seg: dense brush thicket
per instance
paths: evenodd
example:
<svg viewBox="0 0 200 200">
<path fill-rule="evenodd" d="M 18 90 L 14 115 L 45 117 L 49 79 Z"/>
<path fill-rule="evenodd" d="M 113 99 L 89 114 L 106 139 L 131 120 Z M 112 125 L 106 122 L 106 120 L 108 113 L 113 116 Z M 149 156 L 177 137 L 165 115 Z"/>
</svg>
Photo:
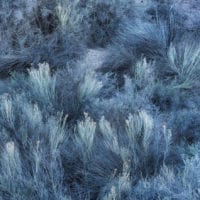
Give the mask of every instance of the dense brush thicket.
<svg viewBox="0 0 200 200">
<path fill-rule="evenodd" d="M 118 0 L 1 0 L 0 5 L 0 200 L 163 200 L 200 200 L 200 57 L 200 44 L 199 40 L 200 26 L 200 8 L 197 1 L 150 0 L 146 1 Z"/>
</svg>

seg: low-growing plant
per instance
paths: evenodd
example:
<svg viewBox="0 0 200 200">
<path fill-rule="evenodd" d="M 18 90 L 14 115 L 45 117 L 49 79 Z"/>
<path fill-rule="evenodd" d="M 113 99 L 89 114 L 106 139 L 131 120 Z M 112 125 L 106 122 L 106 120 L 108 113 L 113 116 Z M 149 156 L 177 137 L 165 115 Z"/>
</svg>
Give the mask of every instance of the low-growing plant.
<svg viewBox="0 0 200 200">
<path fill-rule="evenodd" d="M 184 16 L 177 7 L 186 5 L 182 2 L 154 0 L 148 1 L 114 0 L 110 1 L 100 0 L 49 0 L 22 0 L 10 1 L 1 0 L 0 5 L 0 160 L 0 200 L 83 200 L 112 200 L 131 199 L 148 200 L 152 199 L 157 200 L 165 199 L 182 200 L 198 200 L 200 196 L 199 183 L 199 137 L 200 125 L 199 114 L 200 108 L 199 91 L 199 69 L 200 65 L 198 31 L 191 31 L 180 16 Z"/>
</svg>

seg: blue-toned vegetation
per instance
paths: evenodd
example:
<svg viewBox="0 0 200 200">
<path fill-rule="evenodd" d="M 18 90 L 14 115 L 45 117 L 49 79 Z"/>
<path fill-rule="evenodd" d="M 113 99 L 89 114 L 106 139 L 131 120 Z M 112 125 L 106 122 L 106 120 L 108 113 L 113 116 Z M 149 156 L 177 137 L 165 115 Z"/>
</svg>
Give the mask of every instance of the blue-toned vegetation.
<svg viewBox="0 0 200 200">
<path fill-rule="evenodd" d="M 165 1 L 157 0 L 142 1 L 120 0 L 14 0 L 0 0 L 0 200 L 141 200 L 200 200 L 200 58 L 200 23 L 193 13 L 198 13 L 199 5 L 192 1 L 188 4 L 184 1 L 178 4 L 172 0 Z M 185 9 L 192 14 L 184 13 Z"/>
</svg>

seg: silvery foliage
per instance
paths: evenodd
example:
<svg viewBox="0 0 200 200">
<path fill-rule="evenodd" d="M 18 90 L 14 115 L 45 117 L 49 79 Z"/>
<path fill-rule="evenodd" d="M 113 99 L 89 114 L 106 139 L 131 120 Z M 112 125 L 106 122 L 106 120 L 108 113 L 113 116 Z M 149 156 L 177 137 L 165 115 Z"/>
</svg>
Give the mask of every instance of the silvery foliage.
<svg viewBox="0 0 200 200">
<path fill-rule="evenodd" d="M 137 199 L 142 200 L 159 199 L 196 200 L 200 198 L 199 172 L 200 168 L 199 117 L 200 102 L 199 97 L 200 59 L 198 32 L 198 27 L 191 33 L 184 24 L 184 20 L 180 20 L 181 15 L 178 11 L 174 1 L 128 1 L 116 0 L 108 1 L 78 0 L 72 1 L 68 0 L 50 1 L 45 0 L 15 1 L 10 1 L 1 0 L 0 7 L 0 76 L 0 199 L 7 200 L 47 200 L 98 199 L 106 200 Z M 100 51 L 104 53 L 99 63 L 96 57 L 86 58 L 90 48 L 104 47 Z M 99 50 L 94 50 L 98 55 Z"/>
</svg>

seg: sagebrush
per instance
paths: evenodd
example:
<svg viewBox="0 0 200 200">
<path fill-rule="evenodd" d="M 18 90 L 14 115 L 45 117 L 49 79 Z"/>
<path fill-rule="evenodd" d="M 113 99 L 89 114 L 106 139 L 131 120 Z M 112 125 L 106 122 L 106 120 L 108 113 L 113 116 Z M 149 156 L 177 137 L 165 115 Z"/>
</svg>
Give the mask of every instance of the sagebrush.
<svg viewBox="0 0 200 200">
<path fill-rule="evenodd" d="M 1 0 L 0 5 L 0 140 L 0 200 L 69 200 L 78 199 L 119 200 L 123 199 L 148 200 L 200 200 L 200 87 L 200 44 L 199 40 L 200 26 L 198 19 L 193 13 L 199 14 L 199 5 L 194 1 L 189 2 L 183 1 L 177 2 L 173 0 L 166 1 L 156 0 L 145 1 L 115 0 L 55 0 L 51 1 L 43 0 Z"/>
</svg>

